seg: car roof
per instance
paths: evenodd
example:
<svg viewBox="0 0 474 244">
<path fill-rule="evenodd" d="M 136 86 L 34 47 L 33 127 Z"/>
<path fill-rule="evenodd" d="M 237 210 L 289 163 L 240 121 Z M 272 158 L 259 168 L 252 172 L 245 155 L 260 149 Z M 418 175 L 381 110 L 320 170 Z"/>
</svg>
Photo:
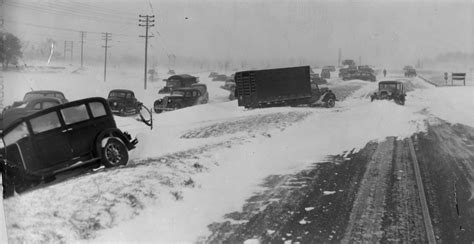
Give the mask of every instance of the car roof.
<svg viewBox="0 0 474 244">
<path fill-rule="evenodd" d="M 188 74 L 181 74 L 177 75 L 173 75 L 168 78 L 168 80 L 171 79 L 196 79 L 196 77 L 194 76 L 192 76 Z"/>
<path fill-rule="evenodd" d="M 129 92 L 133 93 L 133 91 L 125 89 L 114 89 L 112 90 L 108 93 L 115 92 Z"/>
<path fill-rule="evenodd" d="M 33 91 L 28 92 L 25 94 L 42 94 L 55 93 L 59 93 L 64 95 L 61 91 L 51 90 L 35 90 Z"/>
<path fill-rule="evenodd" d="M 63 108 L 70 107 L 88 102 L 100 102 L 106 106 L 108 101 L 101 97 L 92 97 L 90 98 L 82 99 L 66 103 L 60 104 L 60 105 L 45 109 L 29 115 L 18 119 L 16 120 L 3 130 L 3 135 L 5 135 L 10 130 L 25 121 L 33 117 L 40 116 Z M 40 115 L 37 114 L 42 114 Z"/>
<path fill-rule="evenodd" d="M 403 84 L 403 82 L 399 81 L 380 81 L 379 84 Z"/>
</svg>

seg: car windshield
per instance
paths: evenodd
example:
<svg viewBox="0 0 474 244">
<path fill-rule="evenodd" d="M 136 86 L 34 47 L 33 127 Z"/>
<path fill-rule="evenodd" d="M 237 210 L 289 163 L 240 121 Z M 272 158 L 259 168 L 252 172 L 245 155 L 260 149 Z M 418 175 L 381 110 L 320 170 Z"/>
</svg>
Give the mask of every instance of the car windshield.
<svg viewBox="0 0 474 244">
<path fill-rule="evenodd" d="M 114 97 L 117 98 L 125 98 L 127 94 L 127 92 L 126 92 L 112 91 L 114 92 L 110 92 L 109 97 L 110 98 Z"/>
<path fill-rule="evenodd" d="M 29 101 L 35 98 L 48 97 L 55 97 L 61 99 L 65 99 L 64 95 L 60 93 L 27 93 L 24 98 L 23 101 Z"/>
<path fill-rule="evenodd" d="M 175 87 L 180 86 L 180 82 L 179 80 L 171 79 L 173 80 L 168 80 L 166 86 L 169 87 Z"/>
<path fill-rule="evenodd" d="M 171 92 L 171 95 L 175 95 L 184 96 L 185 95 L 185 91 L 179 90 L 175 90 Z"/>
<path fill-rule="evenodd" d="M 397 88 L 397 84 L 395 83 L 383 83 L 379 84 L 379 89 L 382 90 L 395 90 Z"/>
</svg>

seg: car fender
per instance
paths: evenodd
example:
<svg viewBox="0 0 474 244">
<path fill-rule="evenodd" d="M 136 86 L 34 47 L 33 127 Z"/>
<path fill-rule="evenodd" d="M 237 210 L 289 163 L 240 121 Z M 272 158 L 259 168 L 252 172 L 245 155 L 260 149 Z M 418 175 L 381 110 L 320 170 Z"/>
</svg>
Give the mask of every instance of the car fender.
<svg viewBox="0 0 474 244">
<path fill-rule="evenodd" d="M 135 143 L 136 145 L 137 141 L 135 138 L 132 142 L 130 137 L 130 139 L 126 138 L 128 137 L 122 131 L 116 128 L 112 128 L 102 131 L 96 138 L 96 148 L 95 152 L 99 158 L 100 157 L 101 157 L 102 148 L 104 148 L 110 138 L 116 138 L 123 142 L 125 146 L 126 146 L 128 150 L 135 148 Z"/>
</svg>

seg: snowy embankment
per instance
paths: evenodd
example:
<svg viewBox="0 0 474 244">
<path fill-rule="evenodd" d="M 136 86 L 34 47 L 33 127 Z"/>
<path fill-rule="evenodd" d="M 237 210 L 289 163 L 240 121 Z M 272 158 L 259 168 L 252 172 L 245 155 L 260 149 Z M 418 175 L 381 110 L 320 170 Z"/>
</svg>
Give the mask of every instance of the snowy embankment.
<svg viewBox="0 0 474 244">
<path fill-rule="evenodd" d="M 425 129 L 425 121 L 430 115 L 425 112 L 434 105 L 444 106 L 431 100 L 457 99 L 416 79 L 411 82 L 417 86 L 429 89 L 409 93 L 405 107 L 388 101 L 372 102 L 366 97 L 376 89 L 376 84 L 356 81 L 358 90 L 331 109 L 319 108 L 292 108 L 288 107 L 248 110 L 238 107 L 235 101 L 223 102 L 228 92 L 217 88 L 224 82 L 210 82 L 205 73 L 201 75 L 201 80 L 208 85 L 213 103 L 155 115 L 155 126 L 153 131 L 131 118 L 116 118 L 119 127 L 137 136 L 140 141 L 137 148 L 131 152 L 131 160 L 128 167 L 99 171 L 5 200 L 5 208 L 9 238 L 12 242 L 59 241 L 70 242 L 84 240 L 95 242 L 137 241 L 150 241 L 154 243 L 193 242 L 209 233 L 206 225 L 222 220 L 225 213 L 239 211 L 248 197 L 262 189 L 258 186 L 266 176 L 273 174 L 285 174 L 297 172 L 313 163 L 321 161 L 325 156 L 363 147 L 368 141 L 383 140 L 388 136 L 406 137 Z M 431 109 L 434 115 L 450 116 Z M 333 85 L 343 85 L 334 81 Z"/>
</svg>

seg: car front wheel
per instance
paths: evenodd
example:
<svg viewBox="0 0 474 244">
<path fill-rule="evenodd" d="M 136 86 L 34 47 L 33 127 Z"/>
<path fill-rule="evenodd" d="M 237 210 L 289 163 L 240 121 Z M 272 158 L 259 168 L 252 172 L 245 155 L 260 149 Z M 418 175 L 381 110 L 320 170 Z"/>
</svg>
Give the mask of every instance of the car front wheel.
<svg viewBox="0 0 474 244">
<path fill-rule="evenodd" d="M 116 138 L 109 138 L 102 152 L 102 162 L 105 167 L 117 167 L 122 165 L 126 165 L 128 161 L 128 151 L 126 147 L 123 143 L 123 142 Z"/>
</svg>

